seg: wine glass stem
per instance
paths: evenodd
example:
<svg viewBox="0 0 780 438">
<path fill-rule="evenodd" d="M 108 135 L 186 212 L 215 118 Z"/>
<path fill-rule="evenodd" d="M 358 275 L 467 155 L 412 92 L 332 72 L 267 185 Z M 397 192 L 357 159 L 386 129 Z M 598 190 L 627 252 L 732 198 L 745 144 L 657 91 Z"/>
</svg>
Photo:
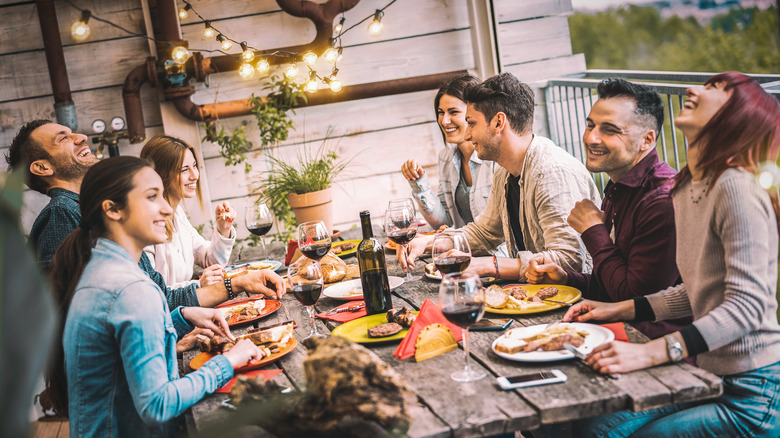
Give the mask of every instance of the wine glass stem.
<svg viewBox="0 0 780 438">
<path fill-rule="evenodd" d="M 261 244 L 263 248 L 264 258 L 264 260 L 269 260 L 264 237 L 261 237 L 260 240 L 261 240 Z"/>
<path fill-rule="evenodd" d="M 413 267 L 411 267 L 405 266 L 406 274 L 406 279 L 411 282 L 412 277 L 412 273 Z M 402 247 L 404 255 L 404 259 L 408 260 L 409 256 L 409 251 L 408 244 L 403 244 Z"/>
<path fill-rule="evenodd" d="M 315 324 L 313 306 L 305 306 L 306 309 L 309 316 L 311 328 L 310 335 L 311 336 L 319 335 Z"/>
<path fill-rule="evenodd" d="M 470 375 L 471 371 L 469 359 L 469 348 L 468 339 L 469 333 L 468 328 L 462 328 L 463 340 L 463 345 L 465 353 L 465 367 L 464 372 Z"/>
</svg>

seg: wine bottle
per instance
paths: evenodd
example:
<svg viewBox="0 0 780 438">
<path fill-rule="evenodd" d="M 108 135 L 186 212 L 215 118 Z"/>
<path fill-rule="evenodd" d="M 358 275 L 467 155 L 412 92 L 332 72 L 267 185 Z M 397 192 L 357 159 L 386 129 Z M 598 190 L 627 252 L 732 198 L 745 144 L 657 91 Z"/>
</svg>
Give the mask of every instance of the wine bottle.
<svg viewBox="0 0 780 438">
<path fill-rule="evenodd" d="M 367 313 L 372 314 L 384 313 L 392 308 L 392 303 L 385 259 L 384 249 L 379 241 L 374 238 L 370 218 L 370 211 L 360 211 L 360 217 L 363 235 L 363 239 L 358 246 L 357 255 L 363 292 Z"/>
</svg>

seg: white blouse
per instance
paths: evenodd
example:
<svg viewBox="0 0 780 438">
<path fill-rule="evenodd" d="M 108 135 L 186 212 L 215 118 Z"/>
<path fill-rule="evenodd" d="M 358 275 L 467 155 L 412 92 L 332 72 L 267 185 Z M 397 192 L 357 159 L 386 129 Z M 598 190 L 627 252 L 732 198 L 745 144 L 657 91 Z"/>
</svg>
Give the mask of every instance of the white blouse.
<svg viewBox="0 0 780 438">
<path fill-rule="evenodd" d="M 230 238 L 225 238 L 218 231 L 214 231 L 210 242 L 204 239 L 190 223 L 181 204 L 175 210 L 173 220 L 173 234 L 170 242 L 146 247 L 144 251 L 157 271 L 162 275 L 167 285 L 172 288 L 183 287 L 199 281 L 192 279 L 194 271 L 194 263 L 204 268 L 216 264 L 226 266 L 229 260 L 237 233 L 231 227 Z"/>
</svg>

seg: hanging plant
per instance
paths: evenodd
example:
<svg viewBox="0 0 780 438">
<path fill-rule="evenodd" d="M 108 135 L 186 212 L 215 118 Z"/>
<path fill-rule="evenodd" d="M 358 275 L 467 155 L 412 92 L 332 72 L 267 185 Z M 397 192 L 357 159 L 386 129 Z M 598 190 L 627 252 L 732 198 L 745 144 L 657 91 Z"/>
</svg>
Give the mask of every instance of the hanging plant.
<svg viewBox="0 0 780 438">
<path fill-rule="evenodd" d="M 246 153 L 250 150 L 251 144 L 247 139 L 244 132 L 245 125 L 240 125 L 230 134 L 221 126 L 218 120 L 213 122 L 207 122 L 203 125 L 207 133 L 202 140 L 207 140 L 217 144 L 220 148 L 220 155 L 225 159 L 225 163 L 230 166 L 237 165 L 244 163 L 244 171 L 248 174 L 252 168 L 251 164 L 246 159 Z"/>
</svg>

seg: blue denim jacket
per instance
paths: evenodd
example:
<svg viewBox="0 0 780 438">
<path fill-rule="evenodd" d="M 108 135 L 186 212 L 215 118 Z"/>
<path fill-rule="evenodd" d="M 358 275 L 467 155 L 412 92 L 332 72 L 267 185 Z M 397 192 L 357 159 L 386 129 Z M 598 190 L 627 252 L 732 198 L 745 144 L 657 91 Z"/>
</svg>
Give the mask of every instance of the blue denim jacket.
<svg viewBox="0 0 780 438">
<path fill-rule="evenodd" d="M 91 258 L 77 286 L 67 317 L 63 339 L 68 387 L 71 437 L 113 437 L 117 436 L 154 437 L 171 435 L 172 419 L 178 416 L 208 393 L 215 391 L 233 376 L 233 371 L 227 359 L 219 355 L 194 372 L 179 379 L 175 346 L 178 338 L 193 328 L 181 316 L 181 306 L 170 313 L 165 297 L 157 285 L 144 273 L 126 250 L 112 241 L 100 238 L 93 250 Z"/>
</svg>

